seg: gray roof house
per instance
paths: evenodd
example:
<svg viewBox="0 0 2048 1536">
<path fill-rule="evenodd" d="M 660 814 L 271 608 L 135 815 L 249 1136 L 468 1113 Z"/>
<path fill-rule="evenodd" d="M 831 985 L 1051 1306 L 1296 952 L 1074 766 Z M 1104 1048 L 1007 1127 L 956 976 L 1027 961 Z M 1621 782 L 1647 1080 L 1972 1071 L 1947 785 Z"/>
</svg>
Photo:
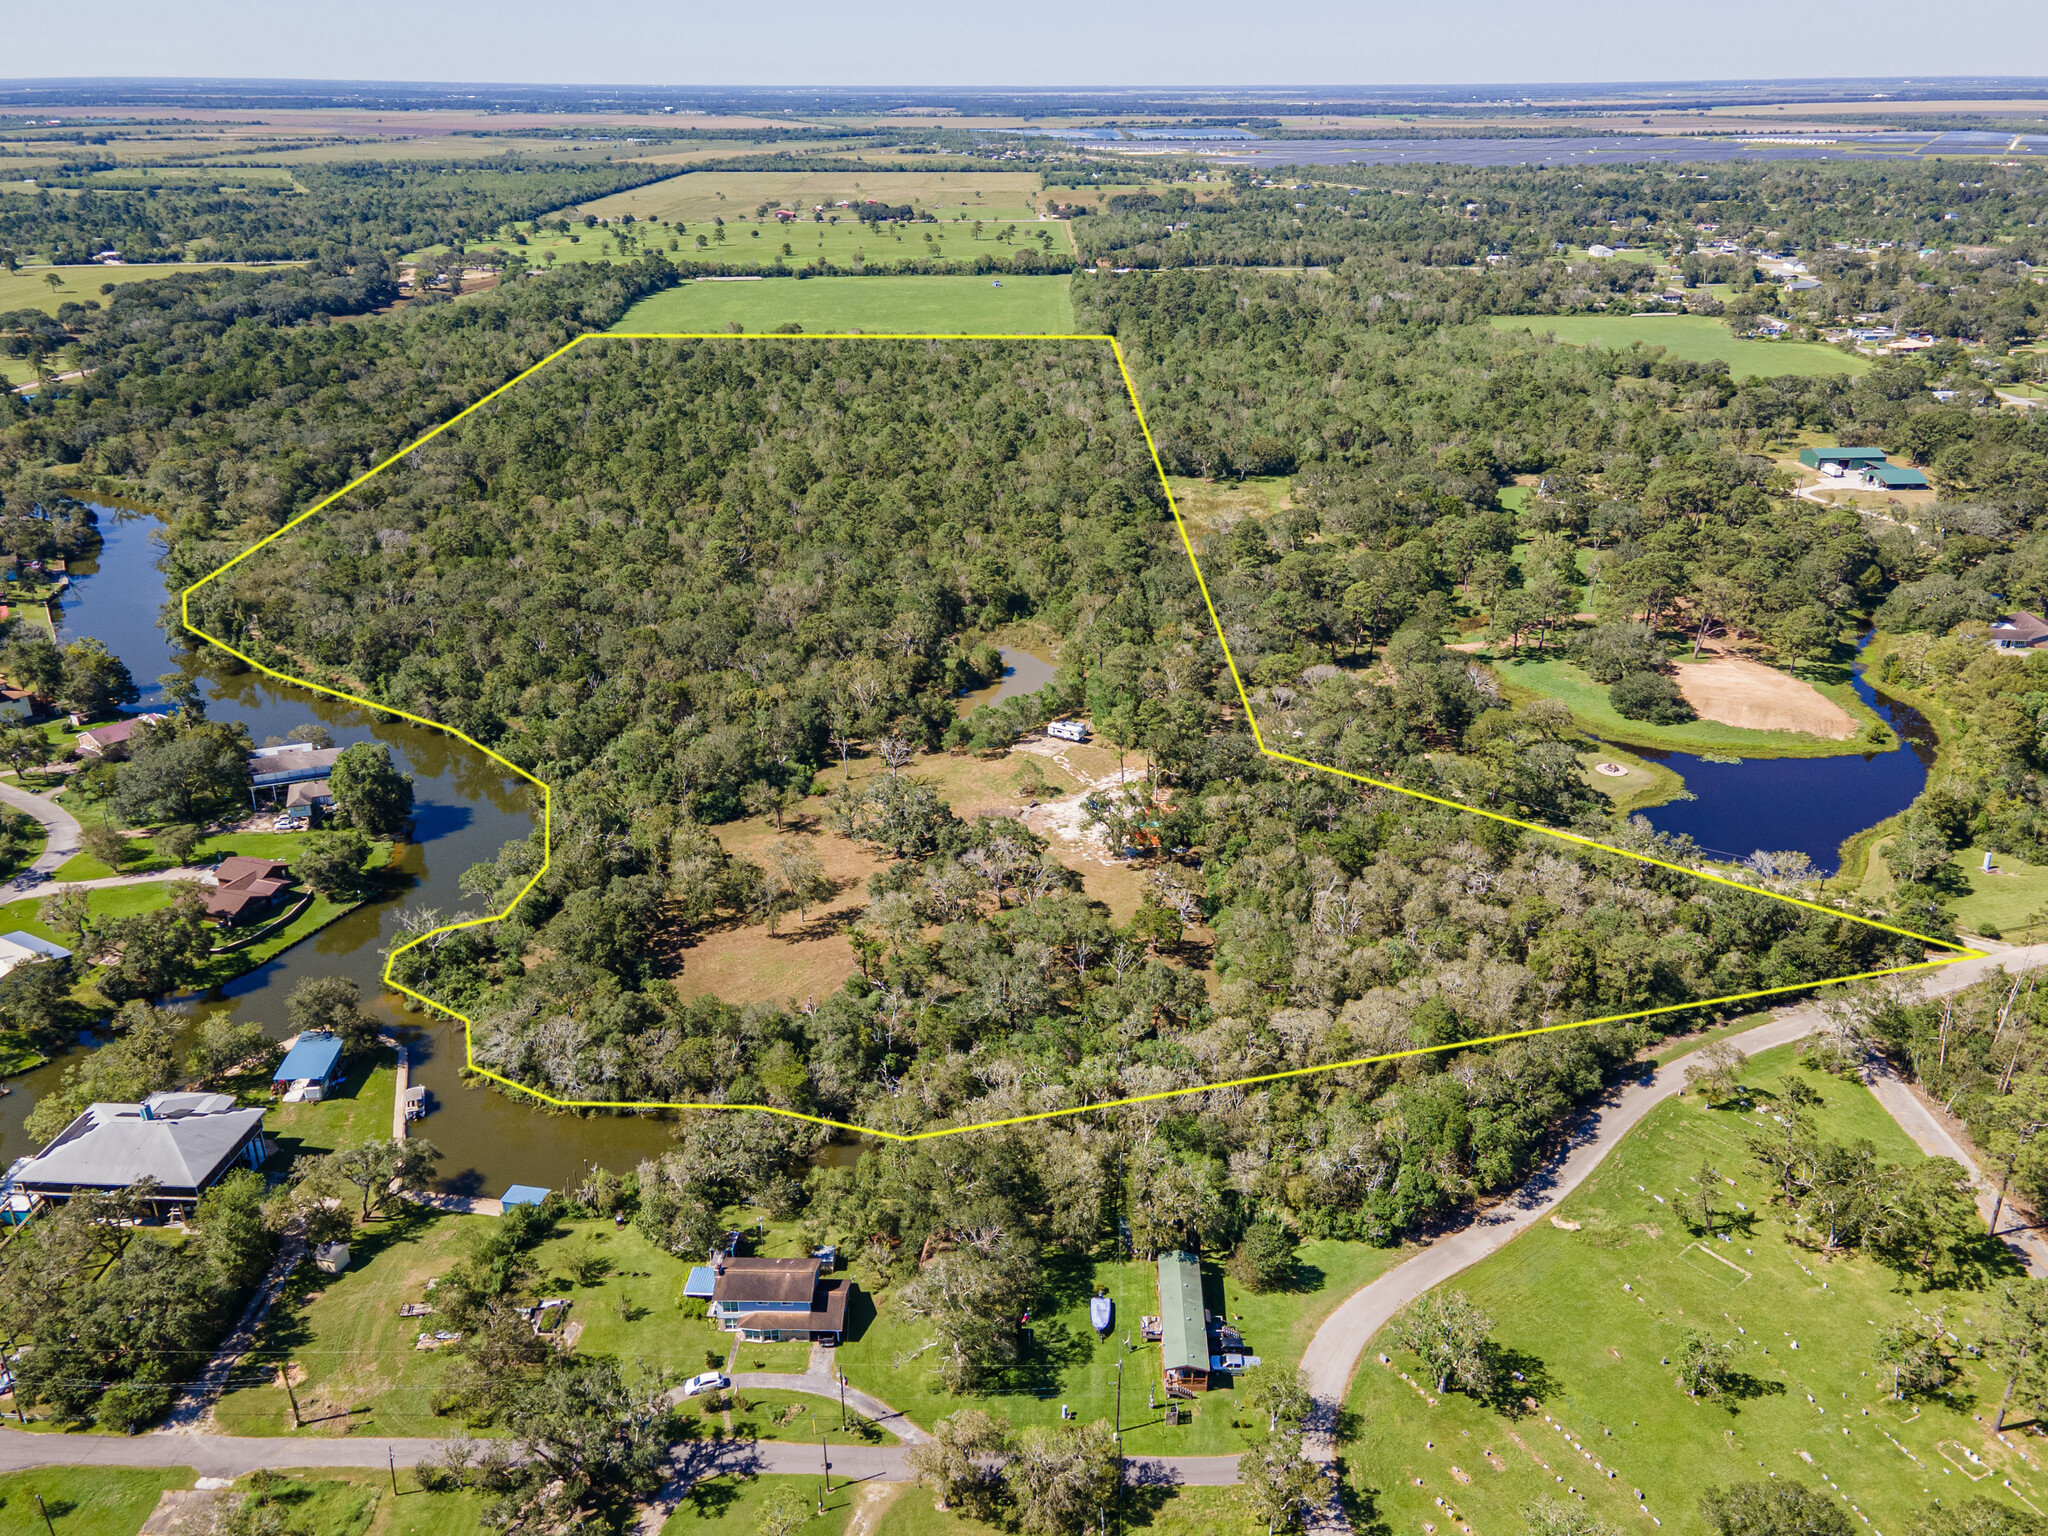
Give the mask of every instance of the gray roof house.
<svg viewBox="0 0 2048 1536">
<path fill-rule="evenodd" d="M 246 759 L 253 805 L 258 791 L 266 791 L 273 800 L 294 784 L 327 780 L 343 748 L 316 748 L 295 744 L 257 749 Z"/>
<path fill-rule="evenodd" d="M 11 1193 L 62 1203 L 80 1194 L 119 1191 L 147 1177 L 158 1183 L 153 1205 L 159 1219 L 180 1219 L 195 1205 L 201 1194 L 237 1165 L 258 1168 L 266 1158 L 261 1109 L 237 1109 L 232 1095 L 169 1091 L 152 1095 L 141 1103 L 98 1103 L 91 1105 L 42 1150 L 15 1163 L 6 1181 Z"/>
</svg>

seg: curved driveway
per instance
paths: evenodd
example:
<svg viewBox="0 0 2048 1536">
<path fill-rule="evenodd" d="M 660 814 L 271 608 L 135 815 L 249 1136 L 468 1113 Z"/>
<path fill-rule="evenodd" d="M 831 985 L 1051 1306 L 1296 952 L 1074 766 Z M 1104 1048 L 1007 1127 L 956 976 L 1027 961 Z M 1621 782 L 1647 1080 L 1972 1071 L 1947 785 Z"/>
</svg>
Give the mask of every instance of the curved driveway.
<svg viewBox="0 0 2048 1536">
<path fill-rule="evenodd" d="M 1324 1322 L 1307 1349 L 1305 1368 L 1312 1392 L 1327 1411 L 1348 1394 L 1350 1378 L 1370 1339 L 1410 1301 L 1498 1250 L 1558 1205 L 1653 1107 L 1682 1091 L 1687 1058 L 1681 1058 L 1620 1087 L 1575 1129 L 1562 1156 L 1541 1169 L 1513 1196 L 1354 1293 Z M 429 1439 L 250 1437 L 215 1435 L 78 1436 L 0 1428 L 0 1473 L 53 1465 L 190 1467 L 203 1476 L 241 1476 L 260 1468 L 373 1468 L 386 1464 L 381 1452 L 410 1466 L 437 1454 L 445 1442 Z M 826 1455 L 834 1481 L 906 1481 L 905 1447 L 839 1446 L 723 1440 L 685 1443 L 676 1447 L 677 1488 L 711 1472 L 821 1473 Z M 1881 1066 L 1864 1074 L 1872 1092 L 1923 1150 L 1963 1161 L 1980 1188 L 1980 1207 L 1989 1215 L 1989 1187 L 1933 1110 Z M 1237 1456 L 1130 1458 L 1125 1475 L 1132 1483 L 1235 1484 Z M 1925 996 L 1959 990 L 2000 964 L 2015 972 L 2048 964 L 2048 945 L 2006 950 L 1931 973 L 1920 982 Z M 1788 1044 L 1813 1031 L 1821 1017 L 1811 1004 L 1782 1010 L 1736 1038 L 1749 1053 Z M 924 1433 L 878 1400 L 848 1391 L 848 1401 L 914 1444 Z M 736 1385 L 834 1392 L 827 1380 L 811 1375 L 747 1374 L 735 1377 Z M 2048 1273 L 2048 1247 L 2029 1234 L 2019 1246 L 2035 1274 Z M 1332 1453 L 1326 1439 L 1311 1444 L 1324 1460 Z"/>
<path fill-rule="evenodd" d="M 80 825 L 72 815 L 41 795 L 31 793 L 17 784 L 0 781 L 0 802 L 33 818 L 43 825 L 46 833 L 46 848 L 30 867 L 34 872 L 49 875 L 81 851 Z"/>
<path fill-rule="evenodd" d="M 1562 1155 L 1541 1168 L 1514 1194 L 1353 1294 L 1326 1319 L 1306 1351 L 1304 1367 L 1311 1392 L 1327 1412 L 1345 1400 L 1355 1367 L 1372 1337 L 1414 1299 L 1499 1250 L 1526 1228 L 1552 1212 L 1654 1107 L 1682 1091 L 1688 1058 L 1682 1057 L 1611 1092 L 1606 1103 L 1576 1126 Z M 1982 1189 L 1983 1181 L 1954 1140 L 1899 1080 L 1884 1071 L 1864 1074 L 1883 1105 L 1924 1150 L 1962 1161 Z M 2018 971 L 2048 963 L 2048 945 L 2000 951 L 1980 960 L 1963 961 L 1924 975 L 1919 984 L 1924 996 L 1962 989 L 1999 964 Z M 1733 1038 L 1750 1054 L 1787 1044 L 1812 1032 L 1822 1020 L 1817 1006 L 1807 1004 L 1781 1010 L 1758 1026 Z M 2026 1256 L 2035 1273 L 2048 1273 L 2048 1264 L 2032 1250 Z M 1314 1448 L 1323 1460 L 1333 1453 L 1327 1436 L 1318 1436 Z"/>
</svg>

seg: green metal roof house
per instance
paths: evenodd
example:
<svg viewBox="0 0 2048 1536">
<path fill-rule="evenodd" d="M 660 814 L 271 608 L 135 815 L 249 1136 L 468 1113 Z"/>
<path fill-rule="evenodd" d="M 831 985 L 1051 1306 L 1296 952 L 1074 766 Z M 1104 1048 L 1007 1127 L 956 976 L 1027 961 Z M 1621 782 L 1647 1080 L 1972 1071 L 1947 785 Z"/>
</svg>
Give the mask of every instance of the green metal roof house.
<svg viewBox="0 0 2048 1536">
<path fill-rule="evenodd" d="M 1170 1397 L 1209 1389 L 1210 1359 L 1198 1255 L 1184 1251 L 1162 1253 L 1157 1261 L 1163 1379 Z"/>
<path fill-rule="evenodd" d="M 1826 464 L 1833 463 L 1853 468 L 1861 468 L 1872 463 L 1881 464 L 1887 459 L 1884 450 L 1872 447 L 1822 447 L 1801 449 L 1798 461 L 1806 467 L 1817 469 Z"/>
<path fill-rule="evenodd" d="M 1863 472 L 1867 478 L 1889 489 L 1929 489 L 1929 482 L 1921 470 L 1905 466 L 1894 466 L 1882 461 L 1863 465 Z"/>
</svg>

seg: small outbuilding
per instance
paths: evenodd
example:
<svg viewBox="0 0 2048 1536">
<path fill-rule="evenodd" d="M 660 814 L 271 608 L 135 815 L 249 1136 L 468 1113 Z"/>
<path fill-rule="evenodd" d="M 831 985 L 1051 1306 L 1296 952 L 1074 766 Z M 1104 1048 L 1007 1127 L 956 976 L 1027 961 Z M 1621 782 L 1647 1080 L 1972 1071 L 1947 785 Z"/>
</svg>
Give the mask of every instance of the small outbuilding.
<svg viewBox="0 0 2048 1536">
<path fill-rule="evenodd" d="M 308 1032 L 301 1035 L 285 1056 L 274 1074 L 272 1092 L 281 1094 L 285 1102 L 319 1102 L 343 1079 L 343 1047 L 339 1037 L 321 1032 Z"/>
<path fill-rule="evenodd" d="M 501 1198 L 501 1209 L 508 1210 L 515 1206 L 525 1205 L 538 1207 L 543 1204 L 550 1192 L 547 1188 L 522 1185 L 509 1186 Z"/>
<path fill-rule="evenodd" d="M 1908 466 L 1895 466 L 1884 461 L 1865 465 L 1863 472 L 1867 479 L 1877 485 L 1890 490 L 1922 490 L 1930 488 L 1930 483 L 1921 470 Z"/>
</svg>

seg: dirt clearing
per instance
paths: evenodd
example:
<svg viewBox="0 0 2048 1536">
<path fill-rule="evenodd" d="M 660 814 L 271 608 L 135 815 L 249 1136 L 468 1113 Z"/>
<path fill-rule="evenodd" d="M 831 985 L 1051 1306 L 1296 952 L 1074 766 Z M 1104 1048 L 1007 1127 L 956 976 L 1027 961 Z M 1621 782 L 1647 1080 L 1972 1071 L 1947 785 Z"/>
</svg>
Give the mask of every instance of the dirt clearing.
<svg viewBox="0 0 2048 1536">
<path fill-rule="evenodd" d="M 1701 718 L 1748 729 L 1796 732 L 1832 740 L 1844 740 L 1856 735 L 1857 721 L 1846 711 L 1805 682 L 1763 664 L 1730 657 L 1679 665 L 1676 675 L 1678 689 Z"/>
</svg>

